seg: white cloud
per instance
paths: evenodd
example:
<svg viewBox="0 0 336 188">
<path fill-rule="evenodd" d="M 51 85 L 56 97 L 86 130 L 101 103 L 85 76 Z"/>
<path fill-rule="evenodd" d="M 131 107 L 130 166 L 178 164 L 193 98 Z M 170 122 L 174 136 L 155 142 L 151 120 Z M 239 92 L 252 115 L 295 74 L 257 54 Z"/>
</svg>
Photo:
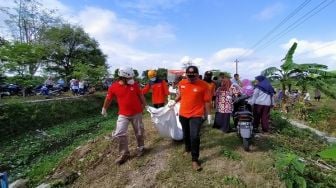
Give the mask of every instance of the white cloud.
<svg viewBox="0 0 336 188">
<path fill-rule="evenodd" d="M 330 70 L 335 70 L 336 68 L 336 62 L 335 64 L 336 58 L 336 40 L 330 41 L 315 41 L 301 40 L 294 38 L 289 40 L 286 44 L 282 44 L 281 47 L 286 50 L 287 50 L 291 47 L 294 42 L 297 42 L 298 44 L 297 48 L 294 54 L 294 61 L 298 62 L 298 63 L 302 62 L 303 63 L 316 63 L 323 64 L 328 66 Z"/>
<path fill-rule="evenodd" d="M 106 40 L 112 39 L 116 41 L 131 43 L 138 42 L 149 42 L 153 43 L 160 42 L 169 42 L 175 40 L 175 36 L 170 26 L 165 24 L 147 25 L 142 25 L 127 19 L 119 18 L 113 11 L 105 9 L 93 7 L 87 7 L 78 13 L 78 17 L 76 18 L 80 24 L 84 27 L 85 31 L 99 39 Z"/>
<path fill-rule="evenodd" d="M 126 1 L 122 0 L 115 0 L 119 5 L 123 7 L 127 10 L 132 12 L 138 15 L 149 17 L 157 17 L 162 11 L 166 10 L 170 10 L 175 8 L 180 4 L 186 1 L 187 0 L 130 0 Z"/>
<path fill-rule="evenodd" d="M 276 3 L 266 7 L 254 16 L 255 19 L 262 21 L 270 20 L 271 19 L 280 13 L 281 13 L 284 7 L 283 4 L 279 3 Z"/>
</svg>

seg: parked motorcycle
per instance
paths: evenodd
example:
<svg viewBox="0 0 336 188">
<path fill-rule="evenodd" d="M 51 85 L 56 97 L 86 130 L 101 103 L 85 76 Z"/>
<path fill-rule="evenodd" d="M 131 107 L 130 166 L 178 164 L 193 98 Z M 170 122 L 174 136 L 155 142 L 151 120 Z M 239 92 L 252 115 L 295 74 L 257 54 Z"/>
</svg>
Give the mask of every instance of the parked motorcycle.
<svg viewBox="0 0 336 188">
<path fill-rule="evenodd" d="M 234 104 L 236 107 L 236 109 L 234 113 L 234 120 L 237 127 L 237 132 L 238 136 L 242 138 L 244 150 L 246 151 L 250 151 L 250 147 L 253 136 L 254 138 L 253 121 L 253 115 L 251 107 L 248 103 L 247 100 L 250 96 L 243 95 L 238 97 L 234 100 Z"/>
</svg>

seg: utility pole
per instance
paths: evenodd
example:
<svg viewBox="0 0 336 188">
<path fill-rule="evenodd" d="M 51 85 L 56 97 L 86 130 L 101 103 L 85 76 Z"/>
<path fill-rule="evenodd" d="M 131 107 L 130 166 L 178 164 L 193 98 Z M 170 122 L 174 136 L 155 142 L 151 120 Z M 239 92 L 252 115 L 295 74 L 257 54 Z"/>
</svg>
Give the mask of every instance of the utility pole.
<svg viewBox="0 0 336 188">
<path fill-rule="evenodd" d="M 238 62 L 240 62 L 236 59 L 234 62 L 236 63 L 236 74 L 238 74 Z"/>
</svg>

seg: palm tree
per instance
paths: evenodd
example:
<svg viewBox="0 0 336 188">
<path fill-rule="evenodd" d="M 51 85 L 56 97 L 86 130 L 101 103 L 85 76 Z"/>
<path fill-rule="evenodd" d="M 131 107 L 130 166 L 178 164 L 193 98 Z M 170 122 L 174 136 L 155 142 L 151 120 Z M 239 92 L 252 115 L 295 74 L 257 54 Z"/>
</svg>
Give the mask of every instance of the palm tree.
<svg viewBox="0 0 336 188">
<path fill-rule="evenodd" d="M 336 74 L 327 71 L 328 66 L 321 64 L 311 63 L 313 64 L 300 64 L 294 63 L 293 59 L 293 55 L 297 47 L 297 43 L 295 42 L 288 51 L 286 55 L 281 61 L 285 62 L 279 68 L 275 67 L 270 67 L 264 70 L 263 70 L 261 74 L 267 77 L 271 80 L 276 80 L 280 81 L 282 87 L 282 91 L 285 92 L 287 88 L 290 92 L 292 85 L 298 83 L 302 86 L 306 86 L 310 84 L 321 89 L 321 91 L 330 96 L 330 92 L 328 93 L 329 90 L 325 87 L 323 87 L 327 85 L 323 81 L 330 78 L 335 78 Z M 282 105 L 285 109 L 288 95 L 287 96 L 283 94 Z"/>
</svg>

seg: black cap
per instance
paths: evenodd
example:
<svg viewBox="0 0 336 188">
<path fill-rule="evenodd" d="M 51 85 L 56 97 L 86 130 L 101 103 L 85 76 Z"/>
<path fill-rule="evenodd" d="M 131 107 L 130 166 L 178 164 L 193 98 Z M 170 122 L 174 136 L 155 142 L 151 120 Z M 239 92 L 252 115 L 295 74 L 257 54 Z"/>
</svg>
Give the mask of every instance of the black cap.
<svg viewBox="0 0 336 188">
<path fill-rule="evenodd" d="M 186 76 L 191 78 L 194 77 L 199 74 L 198 68 L 195 66 L 188 66 L 186 70 Z"/>
<path fill-rule="evenodd" d="M 205 74 L 205 76 L 212 76 L 213 75 L 212 71 L 206 71 Z"/>
</svg>

